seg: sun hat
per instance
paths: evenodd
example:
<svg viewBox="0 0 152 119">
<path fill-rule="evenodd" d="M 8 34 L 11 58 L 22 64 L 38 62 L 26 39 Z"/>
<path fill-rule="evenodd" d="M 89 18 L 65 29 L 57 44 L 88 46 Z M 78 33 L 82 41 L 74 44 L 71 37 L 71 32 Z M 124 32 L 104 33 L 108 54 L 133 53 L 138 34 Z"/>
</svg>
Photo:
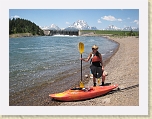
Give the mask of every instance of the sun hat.
<svg viewBox="0 0 152 119">
<path fill-rule="evenodd" d="M 97 45 L 93 45 L 92 48 L 93 49 L 98 49 L 98 46 Z"/>
</svg>

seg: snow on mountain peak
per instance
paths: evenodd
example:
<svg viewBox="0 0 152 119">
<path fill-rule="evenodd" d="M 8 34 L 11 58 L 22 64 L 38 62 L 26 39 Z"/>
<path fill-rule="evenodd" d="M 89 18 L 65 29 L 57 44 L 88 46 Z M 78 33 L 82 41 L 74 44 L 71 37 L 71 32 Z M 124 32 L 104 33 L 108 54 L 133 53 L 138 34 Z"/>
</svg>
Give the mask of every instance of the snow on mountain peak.
<svg viewBox="0 0 152 119">
<path fill-rule="evenodd" d="M 49 26 L 45 27 L 41 27 L 42 30 L 59 30 L 61 29 L 57 26 L 58 25 L 52 24 Z"/>
<path fill-rule="evenodd" d="M 51 24 L 50 29 L 55 30 L 60 30 L 60 28 L 54 24 Z"/>
<path fill-rule="evenodd" d="M 87 23 L 87 22 L 83 20 L 79 20 L 75 22 L 71 25 L 64 29 L 65 30 L 99 30 L 95 27 L 90 26 L 92 27 L 90 27 Z M 134 31 L 139 31 L 139 28 L 129 26 L 129 27 L 120 28 L 113 25 L 109 25 L 108 27 L 103 30 L 116 30 L 129 31 L 133 30 Z M 50 30 L 61 30 L 57 25 L 53 24 L 49 25 L 51 26 L 45 27 L 40 27 L 45 30 L 47 29 Z M 63 31 L 63 28 L 62 29 Z"/>
<path fill-rule="evenodd" d="M 95 30 L 96 29 L 97 31 L 97 28 L 96 27 L 90 27 L 87 23 L 86 21 L 82 20 L 77 20 L 79 21 L 75 22 L 67 28 L 65 29 L 72 29 L 73 28 L 79 30 L 93 30 L 90 28 L 93 28 Z"/>
<path fill-rule="evenodd" d="M 129 31 L 133 30 L 134 31 L 138 31 L 140 29 L 138 28 L 129 26 L 129 27 L 120 28 L 113 25 L 109 25 L 105 30 L 116 30 Z"/>
</svg>

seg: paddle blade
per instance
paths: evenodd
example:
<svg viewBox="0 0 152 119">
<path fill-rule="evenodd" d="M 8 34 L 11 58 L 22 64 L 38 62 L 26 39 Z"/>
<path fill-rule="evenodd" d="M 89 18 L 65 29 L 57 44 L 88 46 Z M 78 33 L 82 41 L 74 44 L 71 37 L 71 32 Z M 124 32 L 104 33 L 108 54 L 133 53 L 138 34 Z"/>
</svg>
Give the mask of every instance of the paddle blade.
<svg viewBox="0 0 152 119">
<path fill-rule="evenodd" d="M 84 85 L 82 81 L 80 81 L 80 88 L 84 88 Z"/>
<path fill-rule="evenodd" d="M 81 55 L 84 51 L 84 45 L 81 41 L 79 44 L 79 51 Z"/>
</svg>

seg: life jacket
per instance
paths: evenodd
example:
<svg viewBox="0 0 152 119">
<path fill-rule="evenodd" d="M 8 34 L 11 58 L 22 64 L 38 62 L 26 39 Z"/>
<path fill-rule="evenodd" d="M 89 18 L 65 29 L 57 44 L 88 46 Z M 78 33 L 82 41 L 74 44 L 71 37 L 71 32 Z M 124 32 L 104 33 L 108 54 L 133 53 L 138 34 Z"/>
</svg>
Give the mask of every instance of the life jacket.
<svg viewBox="0 0 152 119">
<path fill-rule="evenodd" d="M 101 60 L 101 58 L 93 54 L 92 55 L 91 59 L 92 57 L 91 62 L 100 62 Z"/>
</svg>

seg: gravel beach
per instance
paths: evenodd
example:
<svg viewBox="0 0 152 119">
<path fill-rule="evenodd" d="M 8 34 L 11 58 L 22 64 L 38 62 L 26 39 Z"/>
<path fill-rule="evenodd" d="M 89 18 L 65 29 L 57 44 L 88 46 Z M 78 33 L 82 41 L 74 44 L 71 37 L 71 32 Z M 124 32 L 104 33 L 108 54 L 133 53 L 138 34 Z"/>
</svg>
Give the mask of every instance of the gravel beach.
<svg viewBox="0 0 152 119">
<path fill-rule="evenodd" d="M 63 102 L 59 105 L 62 106 L 139 106 L 139 38 L 133 37 L 126 37 L 120 38 L 112 37 L 108 37 L 108 38 L 117 42 L 120 44 L 119 47 L 118 51 L 114 54 L 112 58 L 111 57 L 104 68 L 108 73 L 108 76 L 106 77 L 105 84 L 118 84 L 120 89 L 119 90 L 117 89 L 103 96 L 98 97 L 96 98 L 83 101 L 71 102 Z M 87 86 L 92 86 L 93 84 L 91 78 L 86 85 Z"/>
<path fill-rule="evenodd" d="M 121 38 L 111 37 L 106 36 L 107 38 L 116 42 L 120 45 L 119 46 L 116 53 L 104 63 L 105 67 L 103 68 L 108 72 L 108 76 L 106 77 L 105 84 L 118 84 L 120 89 L 121 90 L 115 90 L 103 96 L 98 97 L 96 98 L 83 101 L 71 102 L 61 102 L 52 100 L 49 96 L 49 94 L 58 93 L 58 92 L 62 92 L 68 89 L 79 86 L 80 78 L 80 69 L 79 69 L 73 74 L 62 77 L 59 78 L 59 79 L 52 83 L 47 82 L 42 85 L 16 93 L 17 94 L 11 94 L 9 97 L 9 105 L 12 106 L 138 106 L 139 104 L 139 38 L 133 37 L 125 37 Z M 83 83 L 84 83 L 86 87 L 91 86 L 93 85 L 92 80 L 93 79 L 83 77 Z M 83 67 L 83 76 L 90 73 L 90 69 L 89 68 L 90 64 L 88 63 L 87 67 Z"/>
</svg>

